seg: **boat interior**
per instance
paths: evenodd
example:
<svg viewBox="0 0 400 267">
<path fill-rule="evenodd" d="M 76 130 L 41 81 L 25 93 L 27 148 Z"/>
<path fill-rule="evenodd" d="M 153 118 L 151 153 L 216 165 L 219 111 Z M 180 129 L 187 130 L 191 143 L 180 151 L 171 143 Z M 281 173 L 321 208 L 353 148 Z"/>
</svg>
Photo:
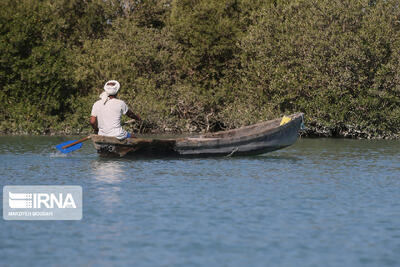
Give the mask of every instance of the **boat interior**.
<svg viewBox="0 0 400 267">
<path fill-rule="evenodd" d="M 277 118 L 277 119 L 267 121 L 256 124 L 251 125 L 242 127 L 240 128 L 212 133 L 208 133 L 197 136 L 192 137 L 189 139 L 208 139 L 231 138 L 237 138 L 243 136 L 247 136 L 256 134 L 277 128 L 280 124 L 281 120 L 281 118 Z"/>
</svg>

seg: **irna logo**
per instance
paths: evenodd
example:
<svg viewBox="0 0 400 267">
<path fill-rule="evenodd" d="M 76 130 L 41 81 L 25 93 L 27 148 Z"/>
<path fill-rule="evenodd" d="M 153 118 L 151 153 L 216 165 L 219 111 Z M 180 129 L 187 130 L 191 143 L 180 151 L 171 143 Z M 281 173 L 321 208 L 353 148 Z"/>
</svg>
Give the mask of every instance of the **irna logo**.
<svg viewBox="0 0 400 267">
<path fill-rule="evenodd" d="M 82 208 L 83 204 L 82 191 L 82 186 L 64 185 L 61 186 L 57 185 L 37 185 L 23 186 L 12 185 L 3 187 L 3 218 L 6 220 L 82 220 Z"/>
<path fill-rule="evenodd" d="M 14 209 L 17 208 L 32 208 L 36 209 L 45 208 L 76 208 L 75 201 L 70 193 L 65 194 L 59 193 L 58 194 L 52 193 L 15 193 L 9 192 L 9 207 Z"/>
</svg>

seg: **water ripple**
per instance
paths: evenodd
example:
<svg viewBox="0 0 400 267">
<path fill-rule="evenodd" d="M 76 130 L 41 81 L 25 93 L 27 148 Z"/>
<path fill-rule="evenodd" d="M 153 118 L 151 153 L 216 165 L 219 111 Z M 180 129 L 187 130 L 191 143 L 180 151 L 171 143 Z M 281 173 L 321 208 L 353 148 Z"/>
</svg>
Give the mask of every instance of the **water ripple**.
<svg viewBox="0 0 400 267">
<path fill-rule="evenodd" d="M 252 157 L 197 159 L 166 159 L 146 160 L 100 159 L 89 142 L 81 150 L 65 155 L 59 155 L 53 146 L 70 139 L 62 137 L 0 137 L 0 176 L 3 185 L 65 184 L 82 186 L 84 195 L 83 221 L 2 221 L 0 232 L 2 263 L 6 265 L 58 265 L 68 257 L 70 265 L 153 265 L 266 266 L 292 266 L 300 263 L 305 266 L 398 266 L 400 262 L 400 216 L 398 216 L 400 191 L 400 143 L 396 141 L 379 141 L 324 139 L 299 140 L 294 146 L 269 154 Z"/>
</svg>

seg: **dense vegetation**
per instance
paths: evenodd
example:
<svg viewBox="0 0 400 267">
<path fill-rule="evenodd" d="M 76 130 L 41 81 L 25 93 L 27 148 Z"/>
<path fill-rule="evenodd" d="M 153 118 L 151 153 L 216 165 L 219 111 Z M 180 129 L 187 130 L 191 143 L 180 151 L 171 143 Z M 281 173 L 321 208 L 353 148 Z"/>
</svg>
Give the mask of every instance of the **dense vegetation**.
<svg viewBox="0 0 400 267">
<path fill-rule="evenodd" d="M 268 1 L 242 0 L 2 0 L 0 13 L 0 133 L 62 133 L 67 134 L 89 132 L 88 119 L 93 102 L 97 99 L 105 82 L 110 79 L 119 80 L 122 86 L 119 97 L 125 100 L 131 108 L 145 119 L 143 123 L 131 126 L 137 130 L 165 132 L 210 131 L 236 127 L 299 111 L 304 112 L 309 135 L 375 137 L 399 135 L 400 126 L 400 8 L 398 0 L 272 0 Z"/>
</svg>

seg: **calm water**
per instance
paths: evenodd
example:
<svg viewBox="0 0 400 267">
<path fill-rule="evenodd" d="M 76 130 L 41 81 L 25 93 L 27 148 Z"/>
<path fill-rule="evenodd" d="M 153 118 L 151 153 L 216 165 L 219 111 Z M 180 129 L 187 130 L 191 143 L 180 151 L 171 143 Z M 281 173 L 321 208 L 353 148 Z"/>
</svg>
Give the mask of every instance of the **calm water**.
<svg viewBox="0 0 400 267">
<path fill-rule="evenodd" d="M 0 265 L 68 265 L 86 266 L 97 265 L 177 266 L 400 266 L 400 141 L 370 141 L 326 139 L 313 139 L 299 140 L 293 147 L 261 156 L 236 158 L 131 160 L 121 159 L 100 159 L 89 142 L 83 148 L 66 156 L 59 156 L 52 147 L 68 139 L 59 137 L 0 137 L 0 173 L 1 185 L 82 185 L 84 201 L 83 219 L 79 221 L 0 221 Z"/>
</svg>

